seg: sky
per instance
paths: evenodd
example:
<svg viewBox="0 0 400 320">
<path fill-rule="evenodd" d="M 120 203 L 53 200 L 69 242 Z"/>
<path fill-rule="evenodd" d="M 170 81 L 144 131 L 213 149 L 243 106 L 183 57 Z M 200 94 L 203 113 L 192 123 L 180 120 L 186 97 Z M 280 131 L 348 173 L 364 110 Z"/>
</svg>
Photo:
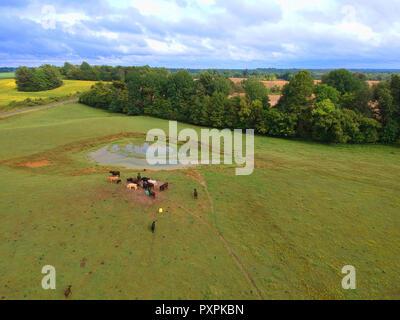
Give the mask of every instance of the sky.
<svg viewBox="0 0 400 320">
<path fill-rule="evenodd" d="M 83 61 L 98 65 L 145 65 L 175 68 L 229 68 L 233 69 L 274 68 L 353 68 L 400 69 L 400 0 L 183 0 L 56 0 L 50 1 L 28 0 L 0 0 L 0 66 L 36 66 L 47 63 L 61 65 L 66 61 L 79 65 Z"/>
</svg>

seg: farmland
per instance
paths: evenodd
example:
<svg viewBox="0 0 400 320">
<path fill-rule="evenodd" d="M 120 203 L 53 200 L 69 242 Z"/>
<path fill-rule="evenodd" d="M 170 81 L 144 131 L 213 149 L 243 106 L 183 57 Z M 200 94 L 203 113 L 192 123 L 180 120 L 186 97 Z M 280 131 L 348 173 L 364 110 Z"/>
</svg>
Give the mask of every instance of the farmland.
<svg viewBox="0 0 400 320">
<path fill-rule="evenodd" d="M 4 73 L 0 73 L 0 79 L 13 79 L 15 75 L 15 73 L 13 72 L 6 72 Z"/>
<path fill-rule="evenodd" d="M 72 299 L 367 299 L 400 298 L 400 234 L 399 227 L 400 148 L 377 145 L 329 145 L 257 136 L 255 140 L 255 172 L 250 176 L 235 176 L 233 165 L 201 166 L 184 170 L 147 172 L 153 179 L 170 182 L 170 188 L 153 202 L 140 203 L 122 186 L 112 185 L 104 181 L 112 167 L 98 165 L 88 160 L 87 153 L 107 144 L 141 136 L 152 128 L 168 129 L 168 121 L 144 116 L 133 117 L 110 113 L 78 104 L 70 104 L 47 110 L 33 112 L 0 120 L 0 217 L 0 256 L 0 299 L 62 299 L 65 288 L 72 284 Z M 357 290 L 344 291 L 341 286 L 341 268 L 349 263 L 357 268 Z M 41 268 L 48 263 L 57 269 L 57 290 L 41 290 Z M 123 178 L 136 175 L 137 171 L 122 169 Z M 155 218 L 157 222 L 156 234 L 152 234 L 148 227 Z M 198 202 L 192 196 L 193 187 L 199 190 Z M 189 127 L 199 131 L 199 127 L 180 124 L 179 129 Z M 159 206 L 164 208 L 164 214 L 156 215 Z"/>
<path fill-rule="evenodd" d="M 17 90 L 16 85 L 14 79 L 4 79 L 0 81 L 0 109 L 3 108 L 13 101 L 22 101 L 28 98 L 32 99 L 36 99 L 41 98 L 43 99 L 55 97 L 62 97 L 89 89 L 95 82 L 93 81 L 66 80 L 64 80 L 64 84 L 60 87 L 56 89 L 46 91 L 34 92 L 21 92 Z"/>
</svg>

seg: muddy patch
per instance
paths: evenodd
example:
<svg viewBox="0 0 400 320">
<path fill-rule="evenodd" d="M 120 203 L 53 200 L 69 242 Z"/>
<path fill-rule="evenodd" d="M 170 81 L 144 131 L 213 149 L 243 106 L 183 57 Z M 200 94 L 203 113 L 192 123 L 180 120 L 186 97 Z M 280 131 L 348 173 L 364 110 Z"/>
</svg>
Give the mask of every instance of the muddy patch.
<svg viewBox="0 0 400 320">
<path fill-rule="evenodd" d="M 165 196 L 168 191 L 160 192 L 157 187 L 154 190 L 156 194 L 156 198 L 154 199 L 147 195 L 146 194 L 144 189 L 140 187 L 137 191 L 127 189 L 124 183 L 113 188 L 111 185 L 107 186 L 100 187 L 93 190 L 94 196 L 100 200 L 115 200 L 124 201 L 133 207 L 140 205 L 149 207 L 155 204 L 164 200 Z"/>
<path fill-rule="evenodd" d="M 30 162 L 25 162 L 20 164 L 21 167 L 33 168 L 49 166 L 52 164 L 49 161 L 45 160 L 40 160 L 42 161 Z"/>
</svg>

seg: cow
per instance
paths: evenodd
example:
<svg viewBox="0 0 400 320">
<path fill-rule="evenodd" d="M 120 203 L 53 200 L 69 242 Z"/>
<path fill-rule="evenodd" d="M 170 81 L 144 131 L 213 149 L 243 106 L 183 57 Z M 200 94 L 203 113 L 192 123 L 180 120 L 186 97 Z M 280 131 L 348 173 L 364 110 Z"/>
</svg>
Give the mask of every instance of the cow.
<svg viewBox="0 0 400 320">
<path fill-rule="evenodd" d="M 64 294 L 67 299 L 68 297 L 71 293 L 71 287 L 73 286 L 69 285 Z"/>
<path fill-rule="evenodd" d="M 143 188 L 145 189 L 149 189 L 154 188 L 154 185 L 150 183 L 146 182 L 143 182 Z"/>
<path fill-rule="evenodd" d="M 120 171 L 110 171 L 108 172 L 114 176 L 120 176 Z"/>
<path fill-rule="evenodd" d="M 127 183 L 130 183 L 139 184 L 140 180 L 139 180 L 132 178 L 128 178 L 127 181 Z"/>
<path fill-rule="evenodd" d="M 148 182 L 146 181 L 150 180 L 150 178 L 144 177 L 140 179 L 142 180 L 140 181 Z"/>
<path fill-rule="evenodd" d="M 154 184 L 152 185 L 156 186 L 157 185 L 157 181 L 155 180 L 150 180 L 149 178 L 148 183 Z"/>
<path fill-rule="evenodd" d="M 135 190 L 139 189 L 138 188 L 137 184 L 131 183 L 127 185 L 127 188 L 130 190 L 134 189 Z"/>
<path fill-rule="evenodd" d="M 162 191 L 166 191 L 164 190 L 168 189 L 168 183 L 164 183 L 164 184 L 160 186 L 159 190 Z"/>
<path fill-rule="evenodd" d="M 198 198 L 198 194 L 197 189 L 194 189 L 194 198 L 197 199 Z"/>
<path fill-rule="evenodd" d="M 116 182 L 118 185 L 121 181 L 121 179 L 119 179 L 119 177 L 107 177 L 107 180 L 111 183 Z"/>
<path fill-rule="evenodd" d="M 157 222 L 153 221 L 151 228 L 153 234 L 155 231 L 155 227 L 156 223 Z"/>
</svg>

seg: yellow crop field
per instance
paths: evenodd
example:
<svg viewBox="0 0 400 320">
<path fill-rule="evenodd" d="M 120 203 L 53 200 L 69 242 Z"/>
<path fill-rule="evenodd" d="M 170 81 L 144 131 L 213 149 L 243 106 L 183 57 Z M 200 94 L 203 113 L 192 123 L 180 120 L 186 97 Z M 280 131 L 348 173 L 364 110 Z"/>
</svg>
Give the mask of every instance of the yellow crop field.
<svg viewBox="0 0 400 320">
<path fill-rule="evenodd" d="M 28 98 L 34 99 L 39 98 L 61 97 L 78 92 L 81 92 L 89 89 L 96 81 L 67 80 L 63 80 L 64 84 L 60 87 L 52 90 L 36 92 L 21 92 L 17 90 L 15 80 L 13 79 L 0 79 L 0 107 L 4 107 L 13 101 L 22 101 Z"/>
</svg>

